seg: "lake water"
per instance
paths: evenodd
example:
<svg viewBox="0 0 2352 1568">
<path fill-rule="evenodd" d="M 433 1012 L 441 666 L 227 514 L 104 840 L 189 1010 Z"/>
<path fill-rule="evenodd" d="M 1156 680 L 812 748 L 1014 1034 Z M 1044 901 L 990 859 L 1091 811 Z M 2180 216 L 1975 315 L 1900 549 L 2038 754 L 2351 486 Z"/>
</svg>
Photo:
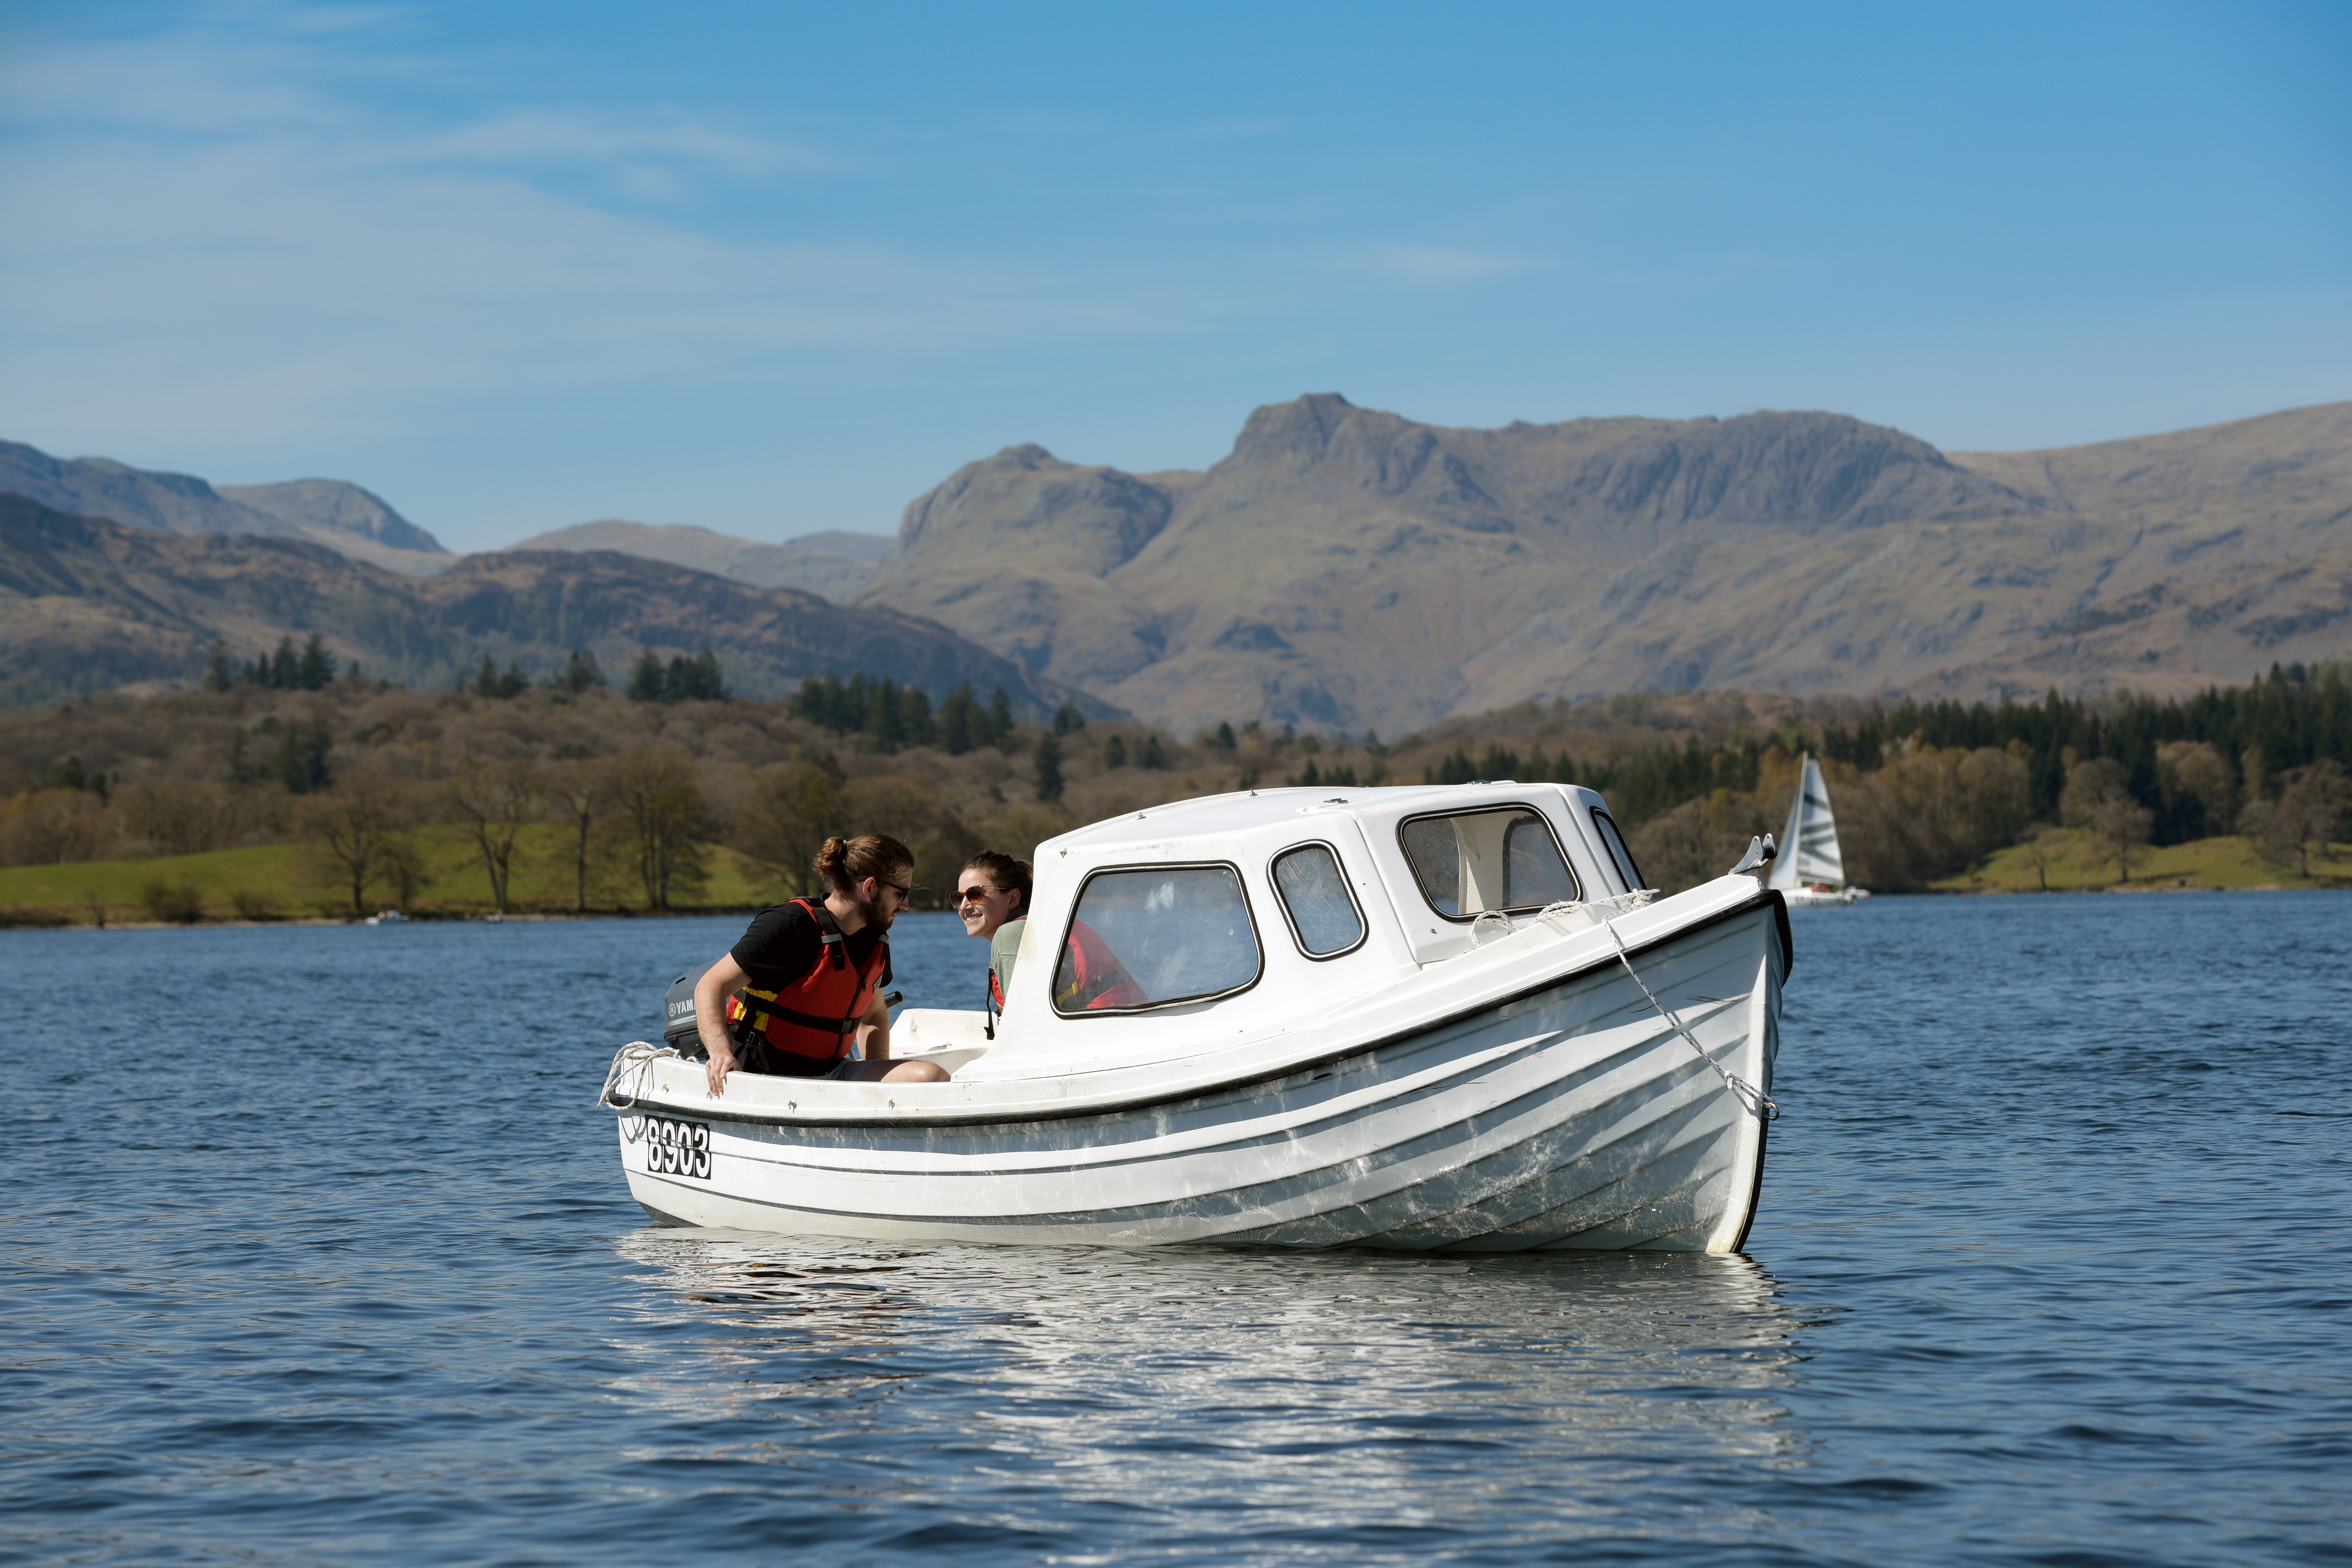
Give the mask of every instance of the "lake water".
<svg viewBox="0 0 2352 1568">
<path fill-rule="evenodd" d="M 591 1105 L 614 1043 L 653 1032 L 665 982 L 729 944 L 740 921 L 684 921 L 331 929 L 0 932 L 15 1117 L 0 1226 L 0 1563 L 2344 1563 L 2352 1551 L 2352 899 L 2278 894 L 1877 900 L 1853 910 L 1801 911 L 1762 1209 L 1746 1258 L 1559 1255 L 1480 1258 L 890 1246 L 654 1229 L 625 1194 L 610 1114 Z M 971 1005 L 984 957 L 944 915 L 903 921 L 894 947 L 909 1000 Z"/>
</svg>

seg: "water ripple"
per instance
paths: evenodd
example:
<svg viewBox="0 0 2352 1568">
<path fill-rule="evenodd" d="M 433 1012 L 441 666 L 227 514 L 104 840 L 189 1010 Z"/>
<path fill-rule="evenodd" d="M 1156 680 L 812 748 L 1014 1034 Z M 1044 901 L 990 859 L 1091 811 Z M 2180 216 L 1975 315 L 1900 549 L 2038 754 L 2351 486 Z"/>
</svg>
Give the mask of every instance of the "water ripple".
<svg viewBox="0 0 2352 1568">
<path fill-rule="evenodd" d="M 651 1228 L 625 1195 L 607 1114 L 585 1106 L 614 1040 L 650 1029 L 663 981 L 734 934 L 716 921 L 271 931 L 0 932 L 17 1178 L 0 1214 L 10 1270 L 0 1305 L 0 1563 L 589 1563 L 800 1557 L 827 1563 L 2343 1563 L 2352 1548 L 2340 1478 L 2352 1459 L 2352 1292 L 2346 1289 L 2352 932 L 2340 899 L 2299 895 L 1893 901 L 1800 914 L 1772 1158 L 1750 1257 L 1478 1257 L 922 1247 Z M 967 998 L 978 953 L 944 918 L 909 918 L 896 943 L 910 998 Z M 173 1015 L 60 1016 L 55 976 L 132 973 Z"/>
</svg>

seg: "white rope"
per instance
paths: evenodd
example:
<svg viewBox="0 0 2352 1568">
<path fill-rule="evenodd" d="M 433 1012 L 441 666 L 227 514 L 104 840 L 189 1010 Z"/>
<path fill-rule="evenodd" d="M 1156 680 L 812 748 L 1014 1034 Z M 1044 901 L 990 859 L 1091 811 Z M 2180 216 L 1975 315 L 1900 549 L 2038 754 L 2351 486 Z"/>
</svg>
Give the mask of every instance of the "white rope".
<svg viewBox="0 0 2352 1568">
<path fill-rule="evenodd" d="M 1664 1007 L 1629 961 L 1630 955 L 1611 918 L 1601 914 L 1600 922 L 1609 931 L 1622 966 L 1660 1016 L 1722 1080 L 1745 1109 L 1763 1121 L 1769 1122 L 1779 1120 L 1779 1107 L 1766 1092 L 1724 1068 L 1698 1044 L 1680 1020 Z"/>
<path fill-rule="evenodd" d="M 652 1046 L 649 1042 L 635 1041 L 621 1047 L 615 1055 L 595 1104 L 624 1110 L 635 1109 L 655 1062 L 665 1058 L 678 1058 L 678 1053 L 671 1047 Z M 629 1080 L 628 1089 L 620 1088 L 625 1075 Z"/>
</svg>

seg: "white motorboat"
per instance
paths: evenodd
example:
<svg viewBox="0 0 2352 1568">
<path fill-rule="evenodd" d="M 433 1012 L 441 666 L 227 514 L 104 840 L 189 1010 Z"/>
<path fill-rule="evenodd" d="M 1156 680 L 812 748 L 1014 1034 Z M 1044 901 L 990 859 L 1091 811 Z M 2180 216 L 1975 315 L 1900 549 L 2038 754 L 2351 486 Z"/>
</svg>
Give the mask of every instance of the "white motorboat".
<svg viewBox="0 0 2352 1568">
<path fill-rule="evenodd" d="M 1818 762 L 1808 752 L 1803 756 L 1799 786 L 1768 882 L 1792 907 L 1849 906 L 1870 895 L 1866 889 L 1846 886 L 1841 847 L 1826 786 Z"/>
<path fill-rule="evenodd" d="M 1039 847 L 1032 914 L 1002 1016 L 910 1007 L 894 1020 L 893 1053 L 938 1062 L 952 1081 L 886 1084 L 733 1074 L 722 1098 L 709 1094 L 702 1064 L 643 1041 L 621 1048 L 600 1099 L 617 1110 L 621 1158 L 633 1195 L 658 1220 L 687 1225 L 905 1240 L 1490 1249 L 1584 1248 L 1737 1251 L 1754 1218 L 1765 1154 L 1781 988 L 1792 961 L 1788 921 L 1759 844 L 1734 872 L 1668 899 L 1649 894 L 1600 795 L 1576 786 L 1499 784 L 1347 791 L 1266 790 L 1183 802 L 1092 825 Z"/>
</svg>

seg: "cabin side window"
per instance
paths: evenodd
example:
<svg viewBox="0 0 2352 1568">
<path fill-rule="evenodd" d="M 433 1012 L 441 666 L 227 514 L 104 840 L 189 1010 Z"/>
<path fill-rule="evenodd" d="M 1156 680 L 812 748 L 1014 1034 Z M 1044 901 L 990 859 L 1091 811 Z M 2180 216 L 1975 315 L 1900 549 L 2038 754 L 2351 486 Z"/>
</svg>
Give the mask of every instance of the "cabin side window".
<svg viewBox="0 0 2352 1568">
<path fill-rule="evenodd" d="M 1595 809 L 1592 816 L 1597 830 L 1623 876 L 1629 889 L 1639 889 L 1646 886 L 1628 845 L 1617 825 L 1607 812 Z"/>
<path fill-rule="evenodd" d="M 1410 819 L 1400 827 L 1400 842 L 1423 896 L 1436 911 L 1448 920 L 1469 920 L 1483 912 L 1534 910 L 1551 903 L 1579 900 L 1581 891 L 1545 818 L 1530 807 L 1506 807 Z"/>
<path fill-rule="evenodd" d="M 1066 1016 L 1108 1014 L 1224 995 L 1254 984 L 1260 972 L 1260 948 L 1238 874 L 1231 866 L 1216 865 L 1097 871 L 1084 884 L 1058 958 L 1053 984 L 1054 1007 Z"/>
<path fill-rule="evenodd" d="M 1368 930 L 1335 854 L 1328 845 L 1314 842 L 1284 851 L 1272 860 L 1272 874 L 1283 908 L 1301 951 L 1311 959 L 1336 957 L 1355 948 L 1364 941 Z"/>
</svg>

